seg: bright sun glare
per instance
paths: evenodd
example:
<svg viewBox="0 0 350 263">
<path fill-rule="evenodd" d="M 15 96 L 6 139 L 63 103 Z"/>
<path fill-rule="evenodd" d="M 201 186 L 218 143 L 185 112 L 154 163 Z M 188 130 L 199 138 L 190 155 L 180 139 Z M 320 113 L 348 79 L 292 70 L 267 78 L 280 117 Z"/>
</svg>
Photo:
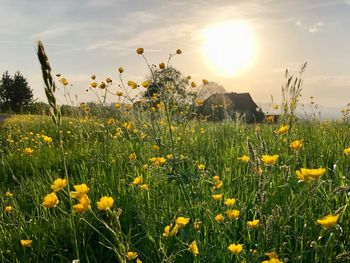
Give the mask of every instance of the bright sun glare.
<svg viewBox="0 0 350 263">
<path fill-rule="evenodd" d="M 210 26 L 203 31 L 203 52 L 211 67 L 225 75 L 234 75 L 248 66 L 252 62 L 255 51 L 255 40 L 251 28 L 247 23 L 241 22 L 225 22 L 223 23 L 217 24 Z"/>
</svg>

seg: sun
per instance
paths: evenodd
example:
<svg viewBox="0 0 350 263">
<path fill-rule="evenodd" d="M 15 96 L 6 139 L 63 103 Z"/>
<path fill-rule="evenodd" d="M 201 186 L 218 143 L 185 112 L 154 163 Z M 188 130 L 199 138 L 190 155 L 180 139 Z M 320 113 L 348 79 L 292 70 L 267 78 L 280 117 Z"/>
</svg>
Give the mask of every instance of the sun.
<svg viewBox="0 0 350 263">
<path fill-rule="evenodd" d="M 242 22 L 229 21 L 223 23 L 211 25 L 202 31 L 203 46 L 202 50 L 210 66 L 220 73 L 224 75 L 232 76 L 245 69 L 251 64 L 255 55 L 255 41 L 253 33 L 249 24 Z"/>
</svg>

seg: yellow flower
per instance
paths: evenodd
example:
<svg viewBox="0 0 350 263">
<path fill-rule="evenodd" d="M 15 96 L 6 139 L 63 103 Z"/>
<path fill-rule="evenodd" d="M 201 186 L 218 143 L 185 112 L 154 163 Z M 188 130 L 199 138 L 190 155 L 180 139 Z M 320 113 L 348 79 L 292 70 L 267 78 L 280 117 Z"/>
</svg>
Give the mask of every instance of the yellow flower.
<svg viewBox="0 0 350 263">
<path fill-rule="evenodd" d="M 7 206 L 4 208 L 4 212 L 8 213 L 12 212 L 13 208 L 12 206 Z"/>
<path fill-rule="evenodd" d="M 99 86 L 100 89 L 105 89 L 106 88 L 106 84 L 102 81 Z"/>
<path fill-rule="evenodd" d="M 91 78 L 93 80 L 97 79 L 96 78 L 96 75 L 92 75 Z"/>
<path fill-rule="evenodd" d="M 341 214 L 332 215 L 334 214 L 330 214 L 320 219 L 318 219 L 317 222 L 320 225 L 325 229 L 328 229 L 336 226 L 338 222 L 340 215 Z"/>
<path fill-rule="evenodd" d="M 131 153 L 129 156 L 129 160 L 131 161 L 135 161 L 137 158 L 137 156 L 135 152 Z"/>
<path fill-rule="evenodd" d="M 112 83 L 112 79 L 108 77 L 107 79 L 106 77 L 106 82 L 108 83 Z"/>
<path fill-rule="evenodd" d="M 235 255 L 236 255 L 240 254 L 243 250 L 243 245 L 241 244 L 230 244 L 228 247 L 229 252 Z"/>
<path fill-rule="evenodd" d="M 134 81 L 129 80 L 127 84 L 127 85 L 133 89 L 136 89 L 137 87 L 137 83 L 133 82 Z"/>
<path fill-rule="evenodd" d="M 135 178 L 134 179 L 132 183 L 134 185 L 138 185 L 142 184 L 143 180 L 143 177 L 141 176 L 139 176 Z"/>
<path fill-rule="evenodd" d="M 219 214 L 215 216 L 215 220 L 218 222 L 223 222 L 224 220 L 224 216 L 221 214 Z"/>
<path fill-rule="evenodd" d="M 283 125 L 285 126 L 280 126 L 278 130 L 275 131 L 276 134 L 281 135 L 287 133 L 289 129 L 289 125 Z"/>
<path fill-rule="evenodd" d="M 51 208 L 55 207 L 58 203 L 59 201 L 55 192 L 53 192 L 49 194 L 44 197 L 44 200 L 42 204 L 45 208 Z"/>
<path fill-rule="evenodd" d="M 136 53 L 140 55 L 144 53 L 144 48 L 137 48 Z"/>
<path fill-rule="evenodd" d="M 239 217 L 240 213 L 240 211 L 238 210 L 227 210 L 225 213 L 227 217 L 231 219 L 235 219 Z"/>
<path fill-rule="evenodd" d="M 124 72 L 124 71 L 123 67 L 119 67 L 118 70 L 120 74 Z"/>
<path fill-rule="evenodd" d="M 191 87 L 194 88 L 197 86 L 195 82 L 191 82 Z"/>
<path fill-rule="evenodd" d="M 13 195 L 13 193 L 8 191 L 4 194 L 8 197 L 12 197 Z"/>
<path fill-rule="evenodd" d="M 80 198 L 89 192 L 90 189 L 89 188 L 84 182 L 83 184 L 77 185 L 72 186 L 74 187 L 75 191 L 70 193 L 73 198 L 78 198 L 78 199 Z"/>
<path fill-rule="evenodd" d="M 32 240 L 22 240 L 21 238 L 20 242 L 22 247 L 31 247 L 32 243 Z"/>
<path fill-rule="evenodd" d="M 279 106 L 276 104 L 272 107 L 276 110 L 278 110 Z"/>
<path fill-rule="evenodd" d="M 64 78 L 63 79 L 62 77 L 61 82 L 64 86 L 67 86 L 69 84 L 67 80 Z"/>
<path fill-rule="evenodd" d="M 300 140 L 297 140 L 293 141 L 291 144 L 290 142 L 290 147 L 291 149 L 296 151 L 300 149 L 303 145 L 301 141 Z"/>
<path fill-rule="evenodd" d="M 144 82 L 143 81 L 141 85 L 143 86 L 141 87 L 147 88 L 149 85 L 149 81 L 145 81 Z"/>
<path fill-rule="evenodd" d="M 24 154 L 28 156 L 33 155 L 31 154 L 35 151 L 29 147 L 28 147 L 24 149 L 23 152 Z"/>
<path fill-rule="evenodd" d="M 259 219 L 254 219 L 256 220 L 249 221 L 247 222 L 247 226 L 251 228 L 257 228 L 260 221 Z"/>
<path fill-rule="evenodd" d="M 169 234 L 170 230 L 170 226 L 168 224 L 164 229 L 162 236 L 165 237 L 167 237 Z"/>
<path fill-rule="evenodd" d="M 261 159 L 265 165 L 272 165 L 276 163 L 279 157 L 279 155 L 262 155 Z"/>
<path fill-rule="evenodd" d="M 137 252 L 134 252 L 131 251 L 127 252 L 126 257 L 129 259 L 127 260 L 132 260 L 137 258 L 138 256 Z"/>
<path fill-rule="evenodd" d="M 196 99 L 196 103 L 198 106 L 202 106 L 204 103 L 205 102 L 201 99 Z"/>
<path fill-rule="evenodd" d="M 194 240 L 189 246 L 189 250 L 191 251 L 194 256 L 195 256 L 199 255 L 199 251 L 198 246 L 196 240 Z"/>
<path fill-rule="evenodd" d="M 61 75 L 62 74 L 58 73 L 57 72 L 56 77 L 60 78 L 58 77 L 61 77 Z"/>
<path fill-rule="evenodd" d="M 191 76 L 189 74 L 186 78 L 188 79 L 186 80 L 190 80 L 191 78 Z"/>
<path fill-rule="evenodd" d="M 324 175 L 324 174 L 326 171 L 326 169 L 324 168 L 313 169 L 301 168 L 299 172 L 299 170 L 296 171 L 296 175 L 298 179 L 302 181 L 313 180 L 317 179 Z"/>
<path fill-rule="evenodd" d="M 113 125 L 114 123 L 114 119 L 110 118 L 107 123 L 109 125 Z"/>
<path fill-rule="evenodd" d="M 350 147 L 345 149 L 344 150 L 343 152 L 345 153 L 343 154 L 350 155 Z"/>
<path fill-rule="evenodd" d="M 152 145 L 152 150 L 157 151 L 161 150 L 159 149 L 161 148 L 157 145 Z"/>
<path fill-rule="evenodd" d="M 174 155 L 172 154 L 167 154 L 166 157 L 166 159 L 170 160 L 174 158 Z"/>
<path fill-rule="evenodd" d="M 222 187 L 223 183 L 222 181 L 218 180 L 216 181 L 215 182 L 214 189 L 220 189 Z"/>
<path fill-rule="evenodd" d="M 233 198 L 229 198 L 225 200 L 224 204 L 227 206 L 233 206 L 234 205 L 236 200 Z"/>
<path fill-rule="evenodd" d="M 200 171 L 204 171 L 205 169 L 205 164 L 200 164 L 199 163 L 198 168 Z"/>
<path fill-rule="evenodd" d="M 223 194 L 216 194 L 212 195 L 212 198 L 216 201 L 218 201 L 222 199 L 223 198 Z"/>
<path fill-rule="evenodd" d="M 218 175 L 214 175 L 216 176 L 213 176 L 213 180 L 215 181 L 219 181 L 220 179 Z"/>
<path fill-rule="evenodd" d="M 165 67 L 165 64 L 163 62 L 159 64 L 159 68 L 162 69 L 166 68 Z"/>
<path fill-rule="evenodd" d="M 136 263 L 143 263 L 138 257 L 136 260 Z"/>
<path fill-rule="evenodd" d="M 240 157 L 238 157 L 238 161 L 239 160 L 245 163 L 248 163 L 250 160 L 249 156 L 245 155 L 244 155 Z"/>
<path fill-rule="evenodd" d="M 117 96 L 119 96 L 119 97 L 123 95 L 123 92 L 119 91 L 117 92 Z"/>
<path fill-rule="evenodd" d="M 152 157 L 151 159 L 150 157 L 150 161 L 153 163 L 151 164 L 157 167 L 165 163 L 166 163 L 167 160 L 163 157 Z"/>
<path fill-rule="evenodd" d="M 149 188 L 148 184 L 142 184 L 141 186 L 140 184 L 140 189 L 142 190 L 146 190 L 145 191 L 149 189 Z"/>
<path fill-rule="evenodd" d="M 179 49 L 177 49 L 176 52 L 178 55 L 183 53 L 182 52 L 180 49 Z"/>
<path fill-rule="evenodd" d="M 273 122 L 274 120 L 274 116 L 273 115 L 270 115 L 266 116 L 266 121 L 269 122 Z"/>
<path fill-rule="evenodd" d="M 116 104 L 114 105 L 115 109 L 118 109 L 122 106 L 118 103 L 114 103 Z"/>
<path fill-rule="evenodd" d="M 178 225 L 182 227 L 188 224 L 190 219 L 191 218 L 179 217 L 175 220 L 176 225 Z"/>
<path fill-rule="evenodd" d="M 207 85 L 209 83 L 208 80 L 204 79 L 202 80 L 203 84 L 203 85 Z"/>
<path fill-rule="evenodd" d="M 74 205 L 73 208 L 74 212 L 78 214 L 79 214 L 86 211 L 91 208 L 90 202 L 91 203 L 89 198 L 88 197 L 86 193 L 79 198 L 79 204 Z"/>
<path fill-rule="evenodd" d="M 49 143 L 47 144 L 52 143 L 53 139 L 51 137 L 47 136 L 44 135 L 43 138 L 44 142 Z"/>
<path fill-rule="evenodd" d="M 193 222 L 193 226 L 195 230 L 199 230 L 201 221 L 198 220 L 200 219 L 196 219 L 194 223 Z"/>
<path fill-rule="evenodd" d="M 51 189 L 55 192 L 57 192 L 63 189 L 67 184 L 67 181 L 68 180 L 59 178 L 55 180 L 51 186 Z"/>
<path fill-rule="evenodd" d="M 114 200 L 112 197 L 104 196 L 97 202 L 97 206 L 98 210 L 100 210 L 105 211 L 109 209 L 113 206 Z"/>
</svg>

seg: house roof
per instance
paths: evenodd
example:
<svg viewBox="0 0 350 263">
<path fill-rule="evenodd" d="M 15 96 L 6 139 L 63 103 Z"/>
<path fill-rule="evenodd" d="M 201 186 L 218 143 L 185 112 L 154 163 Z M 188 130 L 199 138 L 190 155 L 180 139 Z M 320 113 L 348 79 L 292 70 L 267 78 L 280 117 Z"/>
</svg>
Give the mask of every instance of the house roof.
<svg viewBox="0 0 350 263">
<path fill-rule="evenodd" d="M 232 92 L 230 93 L 214 94 L 210 96 L 207 100 L 208 102 L 213 97 L 220 96 L 224 96 L 229 98 L 235 106 L 235 107 L 240 109 L 244 109 L 259 108 L 253 100 L 249 93 L 240 93 Z"/>
</svg>

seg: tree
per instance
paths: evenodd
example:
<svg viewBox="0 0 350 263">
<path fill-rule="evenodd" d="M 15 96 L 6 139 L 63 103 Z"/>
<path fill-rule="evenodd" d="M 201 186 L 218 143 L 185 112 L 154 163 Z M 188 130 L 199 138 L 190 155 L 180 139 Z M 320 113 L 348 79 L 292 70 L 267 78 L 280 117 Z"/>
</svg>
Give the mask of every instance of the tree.
<svg viewBox="0 0 350 263">
<path fill-rule="evenodd" d="M 2 110 L 7 111 L 19 113 L 28 108 L 33 102 L 33 94 L 31 88 L 30 88 L 26 79 L 18 70 L 12 79 L 7 70 L 3 75 L 0 84 L 0 101 L 2 105 Z"/>
<path fill-rule="evenodd" d="M 210 96 L 214 94 L 218 94 L 227 93 L 227 92 L 224 87 L 212 81 L 205 85 L 203 84 L 197 87 L 194 91 L 196 94 L 197 98 L 203 100 L 203 101 L 210 97 Z"/>
<path fill-rule="evenodd" d="M 188 89 L 189 83 L 188 78 L 182 75 L 182 73 L 173 67 L 170 66 L 163 69 L 155 69 L 151 75 L 146 78 L 149 83 L 150 83 L 144 95 L 145 99 L 151 99 L 155 93 L 156 93 L 161 100 L 166 100 L 169 104 L 174 105 L 180 105 L 187 104 L 191 101 L 189 97 L 191 94 Z"/>
</svg>

